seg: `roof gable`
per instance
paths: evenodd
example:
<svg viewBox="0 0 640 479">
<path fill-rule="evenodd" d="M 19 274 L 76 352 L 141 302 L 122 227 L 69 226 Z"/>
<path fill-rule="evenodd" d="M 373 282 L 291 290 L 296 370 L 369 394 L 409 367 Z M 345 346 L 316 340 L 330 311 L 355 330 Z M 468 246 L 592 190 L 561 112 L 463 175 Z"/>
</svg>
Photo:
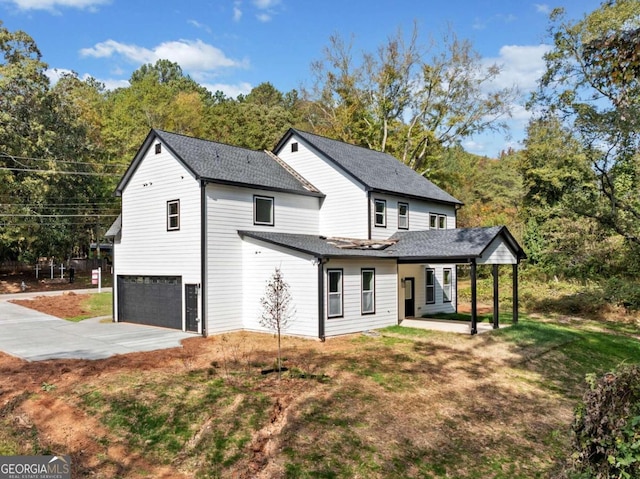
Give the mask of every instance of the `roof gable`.
<svg viewBox="0 0 640 479">
<path fill-rule="evenodd" d="M 135 170 L 157 138 L 199 181 L 247 186 L 314 196 L 323 196 L 320 192 L 304 179 L 295 176 L 270 154 L 264 151 L 257 151 L 244 148 L 159 130 L 151 130 L 117 188 L 116 192 L 120 194 Z"/>
<path fill-rule="evenodd" d="M 366 189 L 386 193 L 415 197 L 448 204 L 462 204 L 461 202 L 389 154 L 349 144 L 292 128 L 288 131 L 275 148 L 276 154 L 293 135 L 331 161 L 340 169 L 361 183 Z"/>
</svg>

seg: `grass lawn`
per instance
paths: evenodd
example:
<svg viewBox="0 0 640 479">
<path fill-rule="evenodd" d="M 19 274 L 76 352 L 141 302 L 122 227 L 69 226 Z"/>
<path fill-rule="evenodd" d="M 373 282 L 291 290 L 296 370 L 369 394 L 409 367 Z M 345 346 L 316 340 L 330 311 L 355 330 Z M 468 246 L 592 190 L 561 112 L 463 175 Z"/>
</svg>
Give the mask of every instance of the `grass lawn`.
<svg viewBox="0 0 640 479">
<path fill-rule="evenodd" d="M 360 335 L 330 339 L 323 343 L 293 338 L 283 339 L 286 372 L 281 381 L 260 371 L 274 365 L 276 342 L 271 335 L 240 333 L 186 341 L 184 349 L 131 355 L 98 362 L 73 362 L 73 367 L 51 362 L 59 373 L 46 375 L 41 368 L 30 372 L 31 381 L 48 385 L 25 397 L 17 395 L 0 420 L 0 447 L 15 454 L 48 449 L 74 457 L 82 474 L 103 477 L 156 477 L 160 466 L 167 477 L 400 478 L 559 478 L 570 454 L 570 427 L 574 410 L 584 390 L 586 374 L 601 374 L 623 363 L 640 363 L 640 342 L 625 331 L 607 329 L 607 324 L 587 321 L 580 323 L 534 319 L 522 314 L 520 324 L 474 337 L 394 326 L 380 331 L 378 336 Z M 34 411 L 44 410 L 58 404 L 72 408 L 83 454 L 75 450 L 71 438 L 56 442 L 38 431 L 51 431 L 34 419 L 28 434 L 19 425 L 30 405 Z M 62 414 L 47 414 L 59 429 Z M 59 375 L 68 368 L 75 378 Z M 147 461 L 142 466 L 132 458 Z"/>
<path fill-rule="evenodd" d="M 81 308 L 87 312 L 76 316 L 65 318 L 70 321 L 77 322 L 85 319 L 104 316 L 112 316 L 112 292 L 105 292 L 103 293 L 96 293 L 90 294 L 82 301 Z"/>
</svg>

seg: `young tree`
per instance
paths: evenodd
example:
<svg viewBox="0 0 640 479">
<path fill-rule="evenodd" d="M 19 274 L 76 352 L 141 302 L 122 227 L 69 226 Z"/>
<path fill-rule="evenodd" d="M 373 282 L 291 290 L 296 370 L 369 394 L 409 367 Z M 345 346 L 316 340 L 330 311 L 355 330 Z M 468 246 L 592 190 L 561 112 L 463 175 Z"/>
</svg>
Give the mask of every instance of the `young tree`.
<svg viewBox="0 0 640 479">
<path fill-rule="evenodd" d="M 293 305 L 288 283 L 285 280 L 279 267 L 276 267 L 274 272 L 265 289 L 265 295 L 261 298 L 262 312 L 260 324 L 276 333 L 278 342 L 277 365 L 278 373 L 278 377 L 281 378 L 281 333 L 289 326 L 295 315 L 296 311 Z"/>
</svg>

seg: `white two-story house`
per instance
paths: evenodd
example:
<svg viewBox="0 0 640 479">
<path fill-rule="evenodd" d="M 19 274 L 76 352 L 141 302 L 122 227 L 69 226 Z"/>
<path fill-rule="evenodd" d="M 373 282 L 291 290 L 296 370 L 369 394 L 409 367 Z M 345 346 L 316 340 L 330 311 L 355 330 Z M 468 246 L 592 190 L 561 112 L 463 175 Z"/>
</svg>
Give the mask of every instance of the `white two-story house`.
<svg viewBox="0 0 640 479">
<path fill-rule="evenodd" d="M 122 198 L 122 214 L 107 234 L 114 239 L 114 319 L 191 331 L 205 335 L 240 330 L 262 330 L 260 298 L 276 268 L 280 268 L 288 284 L 296 312 L 286 334 L 322 338 L 398 324 L 401 319 L 438 312 L 453 312 L 457 310 L 456 264 L 496 264 L 518 264 L 525 254 L 505 227 L 456 229 L 456 212 L 462 203 L 391 156 L 291 128 L 271 152 L 252 150 L 152 129 L 115 190 Z"/>
</svg>

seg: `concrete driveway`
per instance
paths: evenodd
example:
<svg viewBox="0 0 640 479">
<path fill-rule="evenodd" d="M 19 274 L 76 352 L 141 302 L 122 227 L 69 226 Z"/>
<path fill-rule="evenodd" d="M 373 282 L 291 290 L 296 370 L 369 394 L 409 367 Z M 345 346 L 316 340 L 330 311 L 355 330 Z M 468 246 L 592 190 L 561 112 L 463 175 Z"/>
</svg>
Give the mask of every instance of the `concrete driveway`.
<svg viewBox="0 0 640 479">
<path fill-rule="evenodd" d="M 181 346 L 180 340 L 195 337 L 195 334 L 168 329 L 125 323 L 102 322 L 100 318 L 89 319 L 76 323 L 71 322 L 7 302 L 19 295 L 0 295 L 0 351 L 30 361 L 37 361 L 49 359 L 103 359 L 117 354 L 164 349 Z"/>
</svg>

